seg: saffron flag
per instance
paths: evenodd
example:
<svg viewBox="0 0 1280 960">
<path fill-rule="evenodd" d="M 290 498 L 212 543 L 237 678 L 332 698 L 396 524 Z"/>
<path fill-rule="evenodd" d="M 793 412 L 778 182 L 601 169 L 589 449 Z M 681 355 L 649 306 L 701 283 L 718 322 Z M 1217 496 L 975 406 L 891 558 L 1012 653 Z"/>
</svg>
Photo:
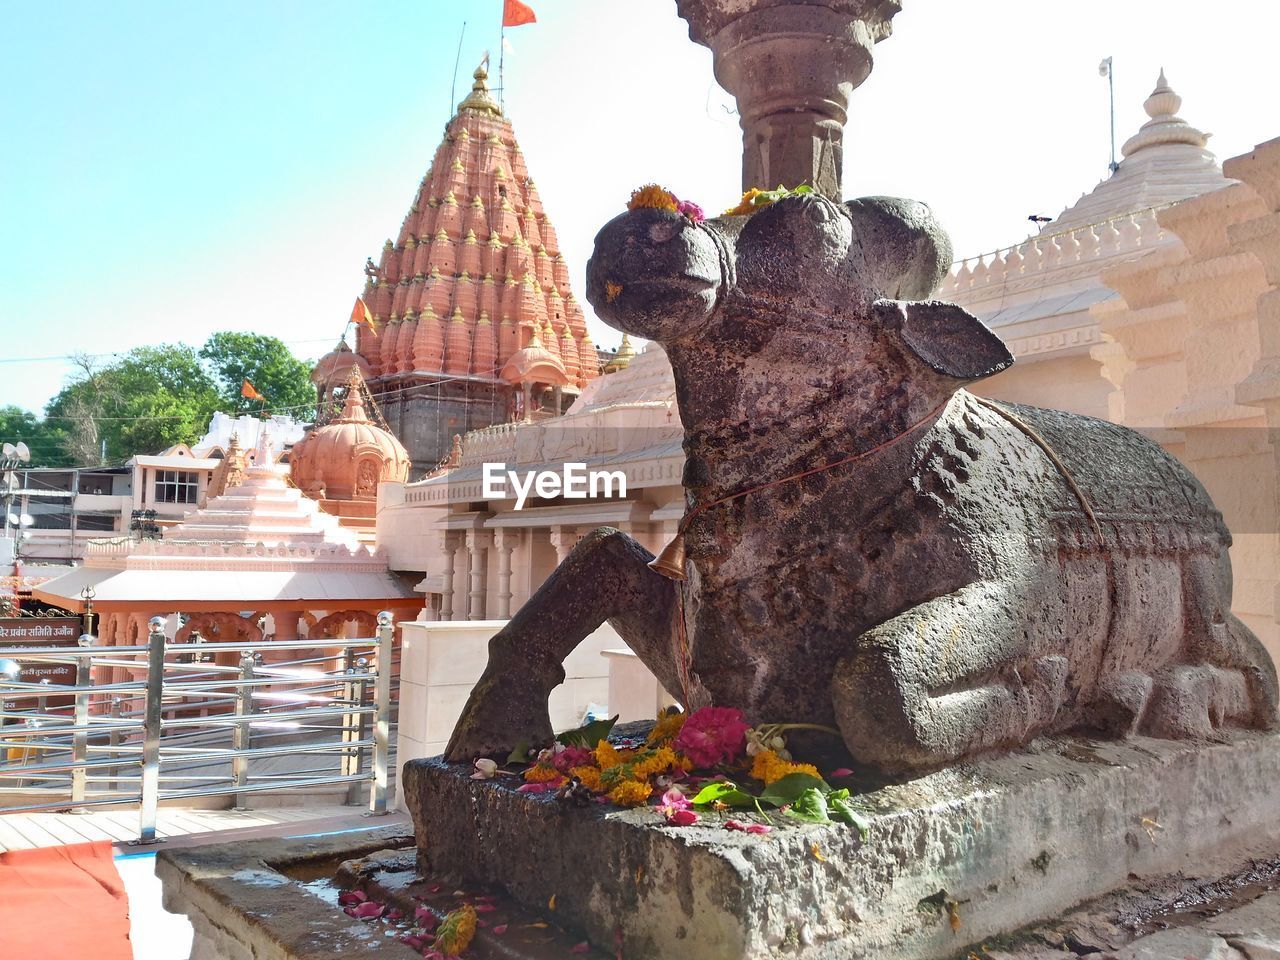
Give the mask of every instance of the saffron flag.
<svg viewBox="0 0 1280 960">
<path fill-rule="evenodd" d="M 518 0 L 504 0 L 503 27 L 513 27 L 536 22 L 536 17 L 532 8 Z"/>
<path fill-rule="evenodd" d="M 246 399 L 265 402 L 266 398 L 261 395 L 246 377 L 242 382 L 241 396 Z"/>
<path fill-rule="evenodd" d="M 375 336 L 377 336 L 377 332 L 374 318 L 362 298 L 358 297 L 355 302 L 351 315 L 351 322 L 358 326 L 365 326 Z"/>
</svg>

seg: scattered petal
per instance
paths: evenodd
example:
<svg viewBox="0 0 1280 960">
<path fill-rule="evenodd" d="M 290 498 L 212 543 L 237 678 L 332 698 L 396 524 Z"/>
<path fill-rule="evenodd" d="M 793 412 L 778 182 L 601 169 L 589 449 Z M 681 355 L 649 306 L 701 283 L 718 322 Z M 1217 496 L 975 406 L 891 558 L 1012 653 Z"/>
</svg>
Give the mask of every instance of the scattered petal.
<svg viewBox="0 0 1280 960">
<path fill-rule="evenodd" d="M 811 852 L 815 859 L 816 859 L 820 862 L 826 862 L 826 858 L 821 851 L 818 844 L 815 842 L 811 844 Z"/>
<path fill-rule="evenodd" d="M 439 919 L 437 915 L 425 907 L 418 907 L 414 913 L 415 922 L 424 929 L 430 932 L 435 930 L 439 923 Z"/>
<path fill-rule="evenodd" d="M 496 906 L 491 903 L 483 902 L 477 902 L 474 906 L 475 911 L 478 913 L 491 912 L 497 910 Z"/>
<path fill-rule="evenodd" d="M 504 935 L 508 929 L 508 924 L 504 923 L 504 924 L 495 925 L 492 929 L 492 933 L 499 936 Z"/>
<path fill-rule="evenodd" d="M 546 922 L 540 921 L 536 921 L 526 925 L 527 927 L 539 929 L 545 929 L 549 926 Z"/>
<path fill-rule="evenodd" d="M 854 772 L 848 768 L 842 767 L 831 771 L 828 775 L 832 778 L 838 778 L 851 776 Z"/>
<path fill-rule="evenodd" d="M 766 834 L 771 832 L 773 828 L 769 825 L 756 823 L 751 823 L 746 826 L 746 832 L 750 834 Z"/>
<path fill-rule="evenodd" d="M 748 826 L 745 822 L 734 819 L 729 819 L 724 822 L 724 828 L 731 831 L 737 831 L 746 832 Z"/>
<path fill-rule="evenodd" d="M 569 952 L 573 954 L 584 954 L 590 951 L 590 946 L 587 941 L 583 941 L 571 947 Z"/>
<path fill-rule="evenodd" d="M 425 947 L 426 943 L 425 938 L 412 934 L 408 934 L 398 938 L 401 943 L 406 945 L 417 951 L 421 951 Z"/>
<path fill-rule="evenodd" d="M 404 912 L 397 908 L 393 908 L 388 910 L 385 915 L 388 920 L 400 920 L 404 918 Z"/>
<path fill-rule="evenodd" d="M 696 812 L 686 809 L 678 809 L 667 815 L 666 819 L 669 824 L 676 826 L 690 826 L 698 822 L 699 816 Z"/>
<path fill-rule="evenodd" d="M 362 891 L 358 890 L 340 892 L 337 901 L 339 905 L 344 906 L 357 905 L 364 902 L 368 899 L 367 895 Z"/>
<path fill-rule="evenodd" d="M 372 901 L 367 901 L 354 908 L 354 912 L 352 915 L 359 919 L 376 919 L 382 917 L 386 910 L 386 905 Z"/>
<path fill-rule="evenodd" d="M 554 893 L 550 898 L 548 902 L 548 909 L 553 912 L 555 911 L 556 907 L 556 896 Z"/>
<path fill-rule="evenodd" d="M 516 792 L 539 794 L 551 792 L 555 792 L 563 783 L 563 777 L 556 781 L 530 782 L 523 784 L 517 788 Z"/>
<path fill-rule="evenodd" d="M 439 893 L 443 888 L 442 884 L 437 883 L 432 885 L 428 888 L 428 893 Z"/>
</svg>

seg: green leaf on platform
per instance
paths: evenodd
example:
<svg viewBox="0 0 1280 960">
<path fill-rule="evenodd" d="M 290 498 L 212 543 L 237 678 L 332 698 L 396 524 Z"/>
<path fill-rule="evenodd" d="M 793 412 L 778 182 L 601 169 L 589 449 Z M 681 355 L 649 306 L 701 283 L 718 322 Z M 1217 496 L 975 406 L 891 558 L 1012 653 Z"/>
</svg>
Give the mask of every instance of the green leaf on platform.
<svg viewBox="0 0 1280 960">
<path fill-rule="evenodd" d="M 807 821 L 819 823 L 829 823 L 830 819 L 826 798 L 818 788 L 811 787 L 804 790 L 789 808 L 788 812 L 793 816 Z"/>
<path fill-rule="evenodd" d="M 854 826 L 858 831 L 861 839 L 867 839 L 870 827 L 870 821 L 863 812 L 854 807 L 850 801 L 850 795 L 848 789 L 841 789 L 830 792 L 826 797 L 830 818 L 835 821 L 844 823 Z"/>
<path fill-rule="evenodd" d="M 755 798 L 743 791 L 730 781 L 722 781 L 709 784 L 703 787 L 691 802 L 696 806 L 708 806 L 718 802 L 734 808 L 747 808 L 756 806 Z"/>
<path fill-rule="evenodd" d="M 521 740 L 511 752 L 506 759 L 505 764 L 527 763 L 529 760 L 529 753 L 530 745 L 527 740 Z"/>
<path fill-rule="evenodd" d="M 761 801 L 778 807 L 794 803 L 807 789 L 815 789 L 823 795 L 830 791 L 830 787 L 820 778 L 804 773 L 792 773 L 775 781 L 764 789 L 760 796 Z"/>
<path fill-rule="evenodd" d="M 620 717 L 616 715 L 611 718 L 596 720 L 575 729 L 559 734 L 556 739 L 566 746 L 576 746 L 594 750 L 600 740 L 606 739 Z"/>
</svg>

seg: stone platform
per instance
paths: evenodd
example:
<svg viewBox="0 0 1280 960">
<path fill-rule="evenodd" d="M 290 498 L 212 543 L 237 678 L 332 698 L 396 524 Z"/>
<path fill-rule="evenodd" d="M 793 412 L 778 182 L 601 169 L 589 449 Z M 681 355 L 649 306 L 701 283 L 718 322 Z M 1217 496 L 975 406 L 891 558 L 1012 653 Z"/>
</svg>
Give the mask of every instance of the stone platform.
<svg viewBox="0 0 1280 960">
<path fill-rule="evenodd" d="M 692 828 L 668 827 L 652 808 L 624 811 L 608 806 L 568 807 L 546 796 L 515 793 L 515 779 L 471 780 L 469 767 L 422 759 L 405 764 L 402 781 L 422 856 L 433 873 L 503 886 L 518 903 L 544 912 L 554 896 L 555 920 L 582 928 L 596 945 L 609 948 L 621 937 L 627 959 L 724 960 L 770 956 L 911 960 L 965 956 L 966 948 L 1062 913 L 1082 902 L 1122 887 L 1135 877 L 1194 871 L 1210 858 L 1280 838 L 1275 786 L 1280 780 L 1280 735 L 1239 733 L 1218 744 L 1143 739 L 1108 744 L 1065 737 L 1041 741 L 1013 755 L 973 763 L 861 794 L 859 803 L 874 811 L 867 840 L 845 825 L 809 825 L 775 815 L 776 831 L 762 837 L 725 831 L 714 813 Z"/>
</svg>

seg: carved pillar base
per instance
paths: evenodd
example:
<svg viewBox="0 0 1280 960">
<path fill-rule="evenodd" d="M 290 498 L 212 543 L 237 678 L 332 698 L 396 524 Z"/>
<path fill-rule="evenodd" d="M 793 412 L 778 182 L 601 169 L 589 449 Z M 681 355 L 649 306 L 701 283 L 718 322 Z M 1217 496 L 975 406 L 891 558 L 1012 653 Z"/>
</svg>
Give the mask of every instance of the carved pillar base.
<svg viewBox="0 0 1280 960">
<path fill-rule="evenodd" d="M 808 185 L 836 200 L 841 194 L 842 140 L 850 93 L 866 79 L 872 68 L 871 47 L 891 33 L 891 18 L 901 9 L 897 0 L 826 0 L 822 2 L 790 3 L 777 0 L 676 0 L 680 15 L 689 22 L 691 39 L 713 49 L 715 79 L 737 99 L 744 134 L 743 188 Z"/>
</svg>

